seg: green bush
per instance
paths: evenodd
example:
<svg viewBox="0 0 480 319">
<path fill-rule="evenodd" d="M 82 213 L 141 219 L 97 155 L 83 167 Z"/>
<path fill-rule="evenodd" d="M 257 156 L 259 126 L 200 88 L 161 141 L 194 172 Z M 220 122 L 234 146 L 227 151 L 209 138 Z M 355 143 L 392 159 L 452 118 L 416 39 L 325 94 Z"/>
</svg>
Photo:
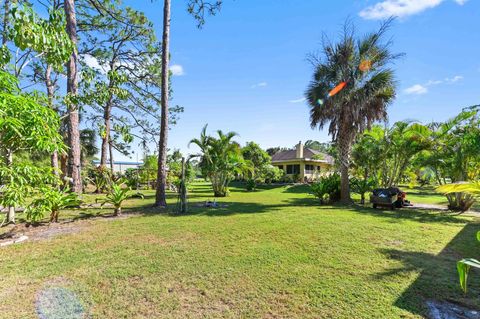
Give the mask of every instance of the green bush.
<svg viewBox="0 0 480 319">
<path fill-rule="evenodd" d="M 254 179 L 250 179 L 246 181 L 246 187 L 247 191 L 251 191 L 255 190 L 257 185 L 256 186 L 256 181 Z"/>
<path fill-rule="evenodd" d="M 140 179 L 139 174 L 137 170 L 132 168 L 130 168 L 125 171 L 124 177 L 126 185 L 131 188 L 137 188 L 140 182 Z"/>
<path fill-rule="evenodd" d="M 310 186 L 311 192 L 320 202 L 320 204 L 329 203 L 337 201 L 340 199 L 340 175 L 336 173 L 326 176 L 320 177 L 318 181 L 314 183 Z"/>
<path fill-rule="evenodd" d="M 96 167 L 93 167 L 89 170 L 88 175 L 88 179 L 96 188 L 96 193 L 101 193 L 109 190 L 110 186 L 114 181 L 114 177 L 110 169 L 106 167 L 100 166 Z"/>
<path fill-rule="evenodd" d="M 265 183 L 273 183 L 281 181 L 282 178 L 284 174 L 282 170 L 277 167 L 271 166 L 273 165 L 269 165 L 263 168 L 262 175 L 263 178 Z"/>
<path fill-rule="evenodd" d="M 41 197 L 34 200 L 32 202 L 26 209 L 26 217 L 29 222 L 37 222 L 44 218 L 45 214 L 49 214 L 50 216 L 49 222 L 58 222 L 58 218 L 60 210 L 65 208 L 72 207 L 79 205 L 80 203 L 76 193 L 70 192 L 69 189 L 64 190 L 60 190 L 50 186 L 49 187 L 45 187 L 40 190 Z"/>
</svg>

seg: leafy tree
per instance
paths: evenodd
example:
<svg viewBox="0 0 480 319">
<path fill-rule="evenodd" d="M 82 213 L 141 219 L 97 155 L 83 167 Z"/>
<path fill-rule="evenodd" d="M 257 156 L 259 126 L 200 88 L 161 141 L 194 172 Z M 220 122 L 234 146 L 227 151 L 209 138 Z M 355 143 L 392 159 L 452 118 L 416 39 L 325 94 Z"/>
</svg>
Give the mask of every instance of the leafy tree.
<svg viewBox="0 0 480 319">
<path fill-rule="evenodd" d="M 244 159 L 251 162 L 253 166 L 253 173 L 252 180 L 259 179 L 264 179 L 264 174 L 271 162 L 271 158 L 266 151 L 265 151 L 257 144 L 253 142 L 248 142 L 241 150 Z"/>
<path fill-rule="evenodd" d="M 387 66 L 399 56 L 390 52 L 391 41 L 383 44 L 382 40 L 392 21 L 388 20 L 377 31 L 360 38 L 356 37 L 353 27 L 347 23 L 344 28 L 341 40 L 335 44 L 325 41 L 323 45 L 323 52 L 322 56 L 311 58 L 315 68 L 313 79 L 308 87 L 305 95 L 310 106 L 310 118 L 312 128 L 317 127 L 321 129 L 328 124 L 329 128 L 329 133 L 337 144 L 339 152 L 342 191 L 341 202 L 350 202 L 349 177 L 350 155 L 352 146 L 358 134 L 369 128 L 372 123 L 386 118 L 386 108 L 393 100 L 395 96 L 395 90 L 394 71 Z M 323 104 L 318 102 L 324 100 L 332 89 L 341 82 L 346 82 L 347 86 L 337 94 L 325 100 Z M 360 70 L 359 64 L 367 60 L 371 62 L 371 68 L 367 71 Z"/>
<path fill-rule="evenodd" d="M 102 33 L 86 33 L 86 39 L 83 43 L 82 51 L 86 53 L 90 59 L 95 59 L 104 70 L 89 69 L 84 63 L 82 64 L 83 72 L 93 79 L 89 81 L 83 81 L 81 86 L 84 103 L 91 107 L 94 112 L 89 117 L 100 129 L 102 143 L 100 161 L 101 166 L 106 166 L 108 153 L 112 153 L 112 148 L 128 155 L 127 146 L 132 140 L 134 133 L 128 129 L 134 125 L 148 132 L 152 131 L 151 124 L 144 118 L 151 117 L 157 121 L 158 115 L 157 100 L 150 105 L 146 98 L 148 92 L 151 98 L 155 96 L 148 90 L 150 85 L 158 81 L 150 81 L 160 75 L 153 72 L 152 64 L 158 64 L 160 49 L 157 44 L 152 24 L 143 14 L 128 7 L 124 9 L 118 8 L 110 8 L 110 13 L 122 18 L 121 21 L 113 20 L 111 16 L 100 13 L 95 16 L 95 24 L 101 27 Z M 114 138 L 116 136 L 121 137 L 122 142 Z M 114 163 L 111 157 L 110 164 Z"/>
<path fill-rule="evenodd" d="M 329 154 L 331 146 L 331 143 L 325 143 L 313 140 L 307 140 L 304 145 L 304 147 L 319 151 L 323 153 L 325 153 Z"/>
<path fill-rule="evenodd" d="M 25 198 L 28 194 L 27 190 L 33 185 L 38 184 L 38 179 L 29 175 L 40 175 L 47 179 L 49 174 L 41 174 L 37 167 L 29 165 L 18 165 L 14 160 L 14 154 L 21 151 L 29 151 L 52 152 L 56 150 L 62 150 L 63 146 L 62 139 L 58 132 L 60 125 L 60 121 L 56 113 L 51 109 L 39 104 L 34 97 L 20 92 L 17 88 L 17 79 L 4 71 L 0 71 L 0 103 L 2 107 L 0 111 L 0 152 L 5 160 L 0 165 L 2 169 L 2 181 L 5 185 L 0 202 L 10 207 L 7 216 L 7 222 L 15 223 L 15 213 L 14 206 L 24 203 Z M 16 194 L 13 198 L 10 194 Z"/>
<path fill-rule="evenodd" d="M 266 151 L 268 155 L 272 156 L 282 151 L 288 150 L 288 148 L 284 147 L 276 146 L 278 147 L 272 147 L 267 149 Z"/>
<path fill-rule="evenodd" d="M 206 133 L 207 125 L 202 130 L 200 138 L 191 140 L 189 144 L 196 144 L 201 150 L 201 155 L 200 165 L 203 175 L 211 181 L 215 197 L 224 197 L 228 195 L 228 186 L 230 182 L 237 174 L 241 174 L 252 171 L 252 167 L 243 159 L 240 147 L 238 143 L 233 141 L 233 138 L 238 135 L 234 132 L 225 133 L 220 130 L 217 131 L 217 137 L 208 136 Z"/>
</svg>

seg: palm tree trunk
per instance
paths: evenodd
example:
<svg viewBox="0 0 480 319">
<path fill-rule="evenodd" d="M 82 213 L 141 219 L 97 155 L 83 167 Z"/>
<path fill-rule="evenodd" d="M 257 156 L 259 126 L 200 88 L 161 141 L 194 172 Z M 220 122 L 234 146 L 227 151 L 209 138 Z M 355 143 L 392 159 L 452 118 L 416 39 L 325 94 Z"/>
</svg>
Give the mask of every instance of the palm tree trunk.
<svg viewBox="0 0 480 319">
<path fill-rule="evenodd" d="M 81 164 L 80 131 L 79 133 L 79 112 L 78 107 L 75 102 L 70 101 L 68 108 L 68 140 L 69 148 L 68 169 L 68 173 L 72 178 L 72 190 L 77 193 L 82 193 Z M 64 0 L 64 8 L 66 19 L 66 29 L 70 39 L 72 41 L 74 48 L 69 61 L 67 64 L 67 94 L 73 97 L 77 96 L 78 92 L 78 86 L 77 67 L 78 63 L 77 40 L 77 25 L 74 0 Z"/>
<path fill-rule="evenodd" d="M 341 202 L 345 204 L 350 204 L 352 201 L 350 196 L 349 177 L 350 154 L 351 144 L 349 138 L 342 133 L 339 137 L 340 166 L 341 182 Z"/>
<path fill-rule="evenodd" d="M 166 169 L 167 145 L 168 131 L 168 110 L 169 88 L 168 84 L 169 72 L 169 54 L 170 20 L 171 0 L 164 0 L 163 34 L 162 41 L 162 53 L 161 96 L 161 123 L 159 145 L 158 170 L 157 174 L 156 197 L 155 206 L 163 207 L 167 207 L 166 198 L 166 182 L 167 178 Z"/>
<path fill-rule="evenodd" d="M 49 107 L 54 110 L 55 110 L 54 103 L 54 92 L 55 90 L 54 85 L 51 79 L 52 66 L 51 65 L 47 65 L 45 76 L 45 83 L 47 91 L 47 95 Z M 59 170 L 58 153 L 59 152 L 55 151 L 51 154 L 51 167 L 52 165 L 54 175 L 58 177 L 59 175 Z"/>
</svg>

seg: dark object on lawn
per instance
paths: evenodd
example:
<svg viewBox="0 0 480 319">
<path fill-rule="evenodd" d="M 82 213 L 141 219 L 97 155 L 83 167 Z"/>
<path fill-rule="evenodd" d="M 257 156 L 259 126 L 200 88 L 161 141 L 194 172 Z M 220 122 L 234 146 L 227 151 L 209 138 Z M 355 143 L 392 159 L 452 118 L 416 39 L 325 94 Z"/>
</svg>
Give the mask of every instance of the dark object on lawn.
<svg viewBox="0 0 480 319">
<path fill-rule="evenodd" d="M 209 200 L 206 201 L 204 205 L 204 207 L 215 208 L 219 206 L 215 199 L 214 200 L 213 202 Z"/>
<path fill-rule="evenodd" d="M 370 201 L 372 204 L 373 208 L 377 208 L 379 206 L 383 206 L 388 207 L 393 210 L 396 208 L 400 208 L 406 206 L 412 206 L 410 202 L 405 199 L 406 193 L 395 187 L 388 188 L 380 188 L 374 189 L 370 197 Z"/>
</svg>

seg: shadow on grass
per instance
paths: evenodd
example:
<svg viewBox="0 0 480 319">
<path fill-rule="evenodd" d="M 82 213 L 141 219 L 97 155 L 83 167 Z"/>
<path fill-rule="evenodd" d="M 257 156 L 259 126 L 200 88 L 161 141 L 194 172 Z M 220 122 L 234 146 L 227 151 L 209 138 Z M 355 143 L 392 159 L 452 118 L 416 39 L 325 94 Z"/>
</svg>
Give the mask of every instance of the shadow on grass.
<svg viewBox="0 0 480 319">
<path fill-rule="evenodd" d="M 417 315 L 426 316 L 428 311 L 426 304 L 427 300 L 449 301 L 473 309 L 480 309 L 480 303 L 478 297 L 480 293 L 480 272 L 473 270 L 468 284 L 469 286 L 467 295 L 463 294 L 460 288 L 456 268 L 456 262 L 460 259 L 466 257 L 478 257 L 480 254 L 480 246 L 475 237 L 476 232 L 480 229 L 480 224 L 476 223 L 469 223 L 452 239 L 438 255 L 429 254 L 423 252 L 405 251 L 393 249 L 382 249 L 379 251 L 391 259 L 398 260 L 402 263 L 401 267 L 392 269 L 378 274 L 374 276 L 376 280 L 395 280 L 389 277 L 401 276 L 413 271 L 421 273 L 416 280 L 408 287 L 394 303 L 395 306 L 406 310 Z"/>
<path fill-rule="evenodd" d="M 407 208 L 392 210 L 379 208 L 375 209 L 366 206 L 362 206 L 354 204 L 349 206 L 338 204 L 334 204 L 330 209 L 347 210 L 361 214 L 390 219 L 391 222 L 396 222 L 399 220 L 410 220 L 422 223 L 465 223 L 466 220 L 456 214 L 448 212 L 434 212 L 426 210 Z"/>
</svg>

